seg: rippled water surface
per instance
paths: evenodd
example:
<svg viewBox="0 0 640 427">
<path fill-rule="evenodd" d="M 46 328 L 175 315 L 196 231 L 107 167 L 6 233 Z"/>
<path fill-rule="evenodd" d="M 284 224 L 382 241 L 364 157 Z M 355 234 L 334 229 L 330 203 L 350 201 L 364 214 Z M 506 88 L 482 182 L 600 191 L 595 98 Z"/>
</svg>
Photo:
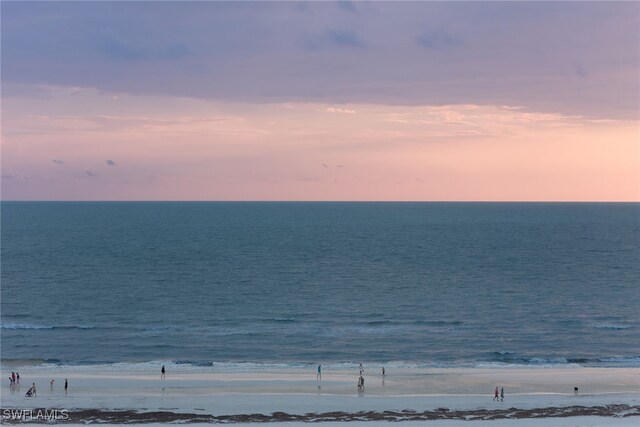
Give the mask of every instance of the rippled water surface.
<svg viewBox="0 0 640 427">
<path fill-rule="evenodd" d="M 165 360 L 194 365 L 245 362 L 297 364 L 359 361 L 402 362 L 428 366 L 447 366 L 575 364 L 605 366 L 640 366 L 640 204 L 417 203 L 2 203 L 1 357 L 4 362 L 87 364 Z"/>
</svg>

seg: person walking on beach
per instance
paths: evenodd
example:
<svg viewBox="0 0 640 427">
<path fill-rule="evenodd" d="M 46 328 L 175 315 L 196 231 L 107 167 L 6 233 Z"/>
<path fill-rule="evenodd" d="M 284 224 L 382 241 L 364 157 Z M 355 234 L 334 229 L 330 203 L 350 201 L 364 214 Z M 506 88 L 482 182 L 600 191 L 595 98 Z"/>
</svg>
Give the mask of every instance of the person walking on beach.
<svg viewBox="0 0 640 427">
<path fill-rule="evenodd" d="M 503 402 L 504 400 L 504 389 L 505 388 L 501 387 L 500 392 L 500 401 Z"/>
<path fill-rule="evenodd" d="M 382 375 L 384 378 L 385 374 L 385 369 L 383 366 L 381 370 L 382 371 Z"/>
<path fill-rule="evenodd" d="M 494 396 L 493 401 L 497 401 L 499 398 L 499 388 L 496 386 L 494 393 Z"/>
<path fill-rule="evenodd" d="M 50 391 L 53 391 L 53 388 L 55 379 L 51 379 L 50 384 Z"/>
<path fill-rule="evenodd" d="M 161 372 L 161 379 L 165 379 L 166 375 L 165 365 L 162 365 Z"/>
<path fill-rule="evenodd" d="M 364 372 L 364 369 L 362 363 L 361 364 L 360 362 L 359 367 L 360 376 L 362 376 Z"/>
<path fill-rule="evenodd" d="M 318 365 L 317 370 L 317 380 L 321 380 L 321 365 Z"/>
<path fill-rule="evenodd" d="M 66 394 L 68 390 L 68 381 L 69 380 L 65 379 L 65 383 L 64 387 L 65 393 Z"/>
<path fill-rule="evenodd" d="M 17 385 L 21 384 L 20 383 L 20 377 L 19 373 L 16 372 L 16 377 Z"/>
</svg>

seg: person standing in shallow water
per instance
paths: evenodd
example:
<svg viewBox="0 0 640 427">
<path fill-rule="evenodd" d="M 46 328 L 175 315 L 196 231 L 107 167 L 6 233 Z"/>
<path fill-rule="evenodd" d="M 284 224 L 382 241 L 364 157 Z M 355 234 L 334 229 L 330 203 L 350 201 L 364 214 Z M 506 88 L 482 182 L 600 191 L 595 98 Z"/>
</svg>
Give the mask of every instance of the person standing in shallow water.
<svg viewBox="0 0 640 427">
<path fill-rule="evenodd" d="M 317 370 L 317 380 L 321 380 L 321 365 L 318 365 Z"/>
<path fill-rule="evenodd" d="M 68 390 L 68 381 L 69 380 L 65 379 L 65 383 L 64 387 L 65 393 L 66 394 Z"/>
<path fill-rule="evenodd" d="M 161 379 L 165 379 L 166 375 L 165 365 L 162 365 L 161 372 Z"/>
<path fill-rule="evenodd" d="M 503 402 L 504 400 L 504 389 L 505 388 L 501 387 L 500 394 L 500 401 Z"/>
</svg>

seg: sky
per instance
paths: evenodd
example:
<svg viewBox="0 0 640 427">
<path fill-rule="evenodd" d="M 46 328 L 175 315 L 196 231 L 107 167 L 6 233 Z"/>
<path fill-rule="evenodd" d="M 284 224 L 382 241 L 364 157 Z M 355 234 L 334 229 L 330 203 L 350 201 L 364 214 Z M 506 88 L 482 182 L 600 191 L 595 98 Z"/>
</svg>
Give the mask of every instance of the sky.
<svg viewBox="0 0 640 427">
<path fill-rule="evenodd" d="M 640 201 L 640 2 L 124 2 L 1 2 L 1 199 L 6 200 L 171 200 L 592 201 Z"/>
</svg>

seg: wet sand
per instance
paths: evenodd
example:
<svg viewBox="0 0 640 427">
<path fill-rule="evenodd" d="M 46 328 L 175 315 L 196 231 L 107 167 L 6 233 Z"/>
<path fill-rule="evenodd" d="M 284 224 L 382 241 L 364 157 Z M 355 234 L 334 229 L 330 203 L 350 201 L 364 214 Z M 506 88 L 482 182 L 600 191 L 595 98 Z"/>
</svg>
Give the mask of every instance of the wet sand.
<svg viewBox="0 0 640 427">
<path fill-rule="evenodd" d="M 10 392 L 7 383 L 2 388 L 2 409 L 63 409 L 68 411 L 70 423 L 104 422 L 111 423 L 210 423 L 301 422 L 479 420 L 507 420 L 596 416 L 611 421 L 640 415 L 640 370 L 629 368 L 503 368 L 481 369 L 437 369 L 388 371 L 384 380 L 378 370 L 369 367 L 365 372 L 365 393 L 358 393 L 356 387 L 358 372 L 349 370 L 325 371 L 320 382 L 312 369 L 244 372 L 168 371 L 166 380 L 161 380 L 159 372 L 114 372 L 97 369 L 86 369 L 74 372 L 64 367 L 30 368 L 20 371 L 23 385 L 20 392 Z M 505 387 L 505 402 L 492 401 L 494 386 Z M 32 382 L 38 383 L 38 397 L 24 398 L 24 392 Z M 66 395 L 63 389 L 64 378 L 69 378 L 70 389 Z M 578 397 L 573 394 L 573 386 L 580 387 Z M 56 380 L 52 389 L 48 386 L 51 378 Z M 2 370 L 5 379 L 10 374 Z"/>
</svg>

